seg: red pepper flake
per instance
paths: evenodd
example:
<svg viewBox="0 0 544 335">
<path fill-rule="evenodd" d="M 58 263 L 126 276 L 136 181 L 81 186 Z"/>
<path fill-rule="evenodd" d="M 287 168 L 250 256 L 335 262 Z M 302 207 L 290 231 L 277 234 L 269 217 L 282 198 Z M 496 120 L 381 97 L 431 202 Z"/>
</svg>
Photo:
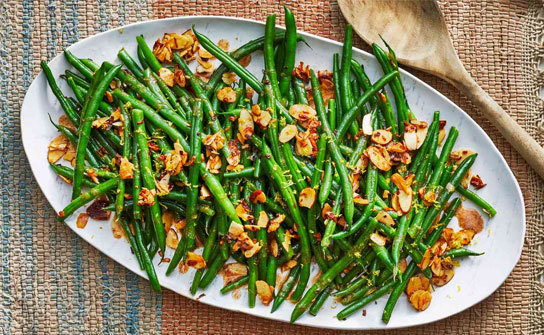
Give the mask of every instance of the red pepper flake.
<svg viewBox="0 0 544 335">
<path fill-rule="evenodd" d="M 362 315 L 365 316 L 366 316 L 366 309 L 363 309 L 362 311 Z"/>
<path fill-rule="evenodd" d="M 447 121 L 445 120 L 439 120 L 439 130 L 445 129 L 444 128 L 445 126 Z"/>
<path fill-rule="evenodd" d="M 473 175 L 470 181 L 470 184 L 474 186 L 476 189 L 480 189 L 486 186 L 487 184 L 484 183 L 480 176 L 476 174 L 477 175 Z"/>
<path fill-rule="evenodd" d="M 148 144 L 149 149 L 153 151 L 159 151 L 160 149 L 158 145 L 154 142 L 153 141 L 149 141 Z"/>
</svg>

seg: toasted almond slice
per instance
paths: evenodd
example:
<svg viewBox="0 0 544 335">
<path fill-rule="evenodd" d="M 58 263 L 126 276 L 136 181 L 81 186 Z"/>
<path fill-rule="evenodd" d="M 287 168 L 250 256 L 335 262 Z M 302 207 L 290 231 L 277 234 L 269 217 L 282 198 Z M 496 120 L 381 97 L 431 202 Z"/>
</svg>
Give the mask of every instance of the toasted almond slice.
<svg viewBox="0 0 544 335">
<path fill-rule="evenodd" d="M 222 275 L 223 279 L 225 285 L 242 277 L 247 275 L 248 271 L 246 265 L 239 263 L 228 263 L 221 269 L 220 274 Z"/>
<path fill-rule="evenodd" d="M 124 232 L 120 223 L 119 220 L 115 219 L 111 221 L 111 228 L 114 238 L 119 239 L 126 235 L 124 233 Z"/>
<path fill-rule="evenodd" d="M 221 88 L 217 92 L 217 98 L 221 101 L 227 103 L 232 103 L 236 101 L 236 92 L 229 86 Z"/>
<path fill-rule="evenodd" d="M 169 229 L 167 233 L 166 240 L 166 245 L 170 248 L 174 249 L 175 250 L 177 248 L 179 241 L 177 234 L 173 229 Z"/>
<path fill-rule="evenodd" d="M 62 134 L 58 136 L 49 144 L 48 149 L 48 160 L 50 163 L 54 163 L 61 159 L 67 151 L 69 147 L 69 140 Z"/>
<path fill-rule="evenodd" d="M 301 207 L 312 208 L 315 202 L 316 197 L 316 193 L 314 188 L 308 187 L 302 190 L 299 195 L 299 204 Z"/>
<path fill-rule="evenodd" d="M 235 72 L 226 72 L 222 74 L 222 81 L 227 85 L 231 85 L 238 80 L 237 79 Z"/>
<path fill-rule="evenodd" d="M 446 135 L 446 133 L 445 129 L 441 129 L 439 130 L 438 139 L 438 145 L 441 146 L 444 139 Z"/>
<path fill-rule="evenodd" d="M 258 219 L 257 224 L 260 228 L 267 228 L 269 221 L 268 215 L 267 215 L 265 211 L 261 211 L 260 210 Z"/>
<path fill-rule="evenodd" d="M 255 190 L 250 194 L 249 199 L 251 202 L 256 204 L 259 203 L 263 204 L 262 203 L 266 202 L 266 197 L 265 193 L 261 190 Z"/>
<path fill-rule="evenodd" d="M 409 298 L 414 292 L 421 290 L 424 291 L 431 291 L 430 280 L 424 276 L 418 275 L 411 278 L 410 279 L 406 287 L 405 291 Z"/>
<path fill-rule="evenodd" d="M 159 69 L 159 76 L 164 82 L 167 86 L 172 87 L 174 84 L 174 73 L 169 69 L 165 67 L 163 67 Z"/>
<path fill-rule="evenodd" d="M 126 157 L 122 157 L 120 161 L 119 172 L 120 178 L 124 180 L 133 178 L 133 170 L 134 166 Z"/>
<path fill-rule="evenodd" d="M 386 145 L 392 141 L 393 136 L 390 130 L 378 129 L 373 132 L 371 137 L 371 141 L 374 143 L 382 145 Z"/>
<path fill-rule="evenodd" d="M 235 209 L 236 213 L 243 221 L 247 221 L 253 219 L 253 217 L 251 214 L 251 210 L 244 200 L 237 205 Z"/>
<path fill-rule="evenodd" d="M 418 267 L 422 270 L 424 270 L 430 265 L 432 258 L 431 248 L 427 248 L 427 249 L 423 255 L 421 262 L 418 265 Z"/>
<path fill-rule="evenodd" d="M 381 211 L 377 214 L 376 218 L 378 221 L 390 227 L 395 225 L 395 222 L 393 218 L 388 213 L 384 211 Z"/>
<path fill-rule="evenodd" d="M 285 126 L 280 133 L 279 138 L 279 142 L 284 143 L 289 142 L 291 139 L 295 137 L 298 131 L 296 126 L 291 124 Z"/>
<path fill-rule="evenodd" d="M 454 161 L 456 164 L 460 164 L 465 159 L 475 153 L 473 150 L 469 149 L 457 149 L 459 150 L 455 150 L 450 153 L 450 160 Z"/>
<path fill-rule="evenodd" d="M 285 220 L 285 215 L 281 214 L 276 214 L 278 215 L 269 221 L 268 230 L 266 231 L 270 232 L 268 233 L 276 231 L 279 227 L 281 223 Z"/>
<path fill-rule="evenodd" d="M 307 121 L 313 119 L 315 119 L 317 114 L 315 110 L 311 107 L 309 105 L 301 104 L 293 104 L 289 109 L 289 114 L 294 118 L 300 121 Z"/>
<path fill-rule="evenodd" d="M 177 69 L 174 73 L 174 82 L 181 87 L 185 87 L 186 83 L 186 80 L 185 75 L 183 71 L 179 69 Z"/>
<path fill-rule="evenodd" d="M 225 39 L 220 39 L 217 44 L 223 51 L 228 52 L 229 50 L 229 41 Z"/>
<path fill-rule="evenodd" d="M 269 305 L 273 298 L 274 287 L 269 285 L 268 283 L 262 280 L 258 280 L 257 282 L 256 280 L 256 287 L 257 293 L 261 301 L 264 305 Z"/>
<path fill-rule="evenodd" d="M 362 127 L 363 133 L 365 136 L 369 136 L 373 134 L 373 130 L 371 117 L 371 113 L 368 113 L 364 115 L 362 121 Z"/>
<path fill-rule="evenodd" d="M 261 250 L 262 246 L 260 243 L 256 243 L 248 250 L 244 250 L 244 255 L 246 258 L 250 258 L 254 256 L 255 254 Z"/>
<path fill-rule="evenodd" d="M 329 203 L 325 203 L 322 208 L 321 215 L 323 219 L 331 219 L 330 217 L 330 213 L 332 213 L 332 208 L 330 204 Z M 334 214 L 333 215 L 334 217 Z"/>
<path fill-rule="evenodd" d="M 412 125 L 407 125 L 405 130 L 404 137 L 404 141 L 405 145 L 408 150 L 413 151 L 417 149 L 418 147 L 418 139 L 416 131 L 416 127 Z"/>
<path fill-rule="evenodd" d="M 407 193 L 411 191 L 410 184 L 411 184 L 411 180 L 407 180 L 397 173 L 394 173 L 390 178 L 393 183 L 400 189 Z"/>
<path fill-rule="evenodd" d="M 206 262 L 202 256 L 189 251 L 187 255 L 187 259 L 186 263 L 187 265 L 196 269 L 202 269 L 206 267 Z"/>
<path fill-rule="evenodd" d="M 165 231 L 169 231 L 172 226 L 174 226 L 174 224 L 176 220 L 174 212 L 170 210 L 165 210 L 162 212 L 162 216 L 161 216 Z"/>
<path fill-rule="evenodd" d="M 398 213 L 398 212 L 402 213 L 401 209 L 400 208 L 398 192 L 393 193 L 391 203 L 391 204 L 394 210 Z"/>
<path fill-rule="evenodd" d="M 204 185 L 202 185 L 200 189 L 200 191 L 199 198 L 202 200 L 211 200 L 212 196 L 212 195 L 208 188 Z"/>
<path fill-rule="evenodd" d="M 243 108 L 240 112 L 240 115 L 238 119 L 238 130 L 241 136 L 242 144 L 248 138 L 252 136 L 254 132 L 254 126 L 253 119 L 251 113 L 247 109 Z"/>
<path fill-rule="evenodd" d="M 353 197 L 353 202 L 358 205 L 368 205 L 369 203 L 368 199 L 366 199 L 362 198 L 358 193 L 357 195 Z"/>
<path fill-rule="evenodd" d="M 370 236 L 370 240 L 376 244 L 380 246 L 385 246 L 387 241 L 387 240 L 385 237 L 378 233 L 374 233 Z"/>
<path fill-rule="evenodd" d="M 234 221 L 232 221 L 229 227 L 228 233 L 230 237 L 235 238 L 236 238 L 241 235 L 244 231 L 244 229 L 243 225 Z"/>
<path fill-rule="evenodd" d="M 454 275 L 454 270 L 452 269 L 448 269 L 444 270 L 444 275 L 440 277 L 437 277 L 433 276 L 432 281 L 433 284 L 440 287 L 445 285 L 451 280 Z"/>
<path fill-rule="evenodd" d="M 409 212 L 411 208 L 412 204 L 413 192 L 410 188 L 408 193 L 403 191 L 404 190 L 399 190 L 399 203 L 401 211 L 405 214 Z"/>
<path fill-rule="evenodd" d="M 416 149 L 419 149 L 423 143 L 427 135 L 428 130 L 428 126 L 427 122 L 423 121 L 420 121 L 412 120 L 411 123 L 416 126 L 416 139 L 417 137 Z"/>
<path fill-rule="evenodd" d="M 412 305 L 415 309 L 419 311 L 423 311 L 427 309 L 429 306 L 431 302 L 432 298 L 431 293 L 427 291 L 420 290 L 415 292 L 410 296 L 409 300 Z"/>
<path fill-rule="evenodd" d="M 198 53 L 199 57 L 203 59 L 210 59 L 215 58 L 212 54 L 203 48 L 199 48 Z"/>
<path fill-rule="evenodd" d="M 295 267 L 298 263 L 296 260 L 292 259 L 281 266 L 281 271 L 284 272 L 291 269 Z"/>
<path fill-rule="evenodd" d="M 76 225 L 77 227 L 82 229 L 86 227 L 87 224 L 90 217 L 91 216 L 87 213 L 83 212 L 84 213 L 80 213 L 77 218 Z"/>
<path fill-rule="evenodd" d="M 365 151 L 365 153 L 373 164 L 379 169 L 383 171 L 389 171 L 391 168 L 390 158 L 387 150 L 383 147 L 373 146 L 369 146 Z"/>
</svg>

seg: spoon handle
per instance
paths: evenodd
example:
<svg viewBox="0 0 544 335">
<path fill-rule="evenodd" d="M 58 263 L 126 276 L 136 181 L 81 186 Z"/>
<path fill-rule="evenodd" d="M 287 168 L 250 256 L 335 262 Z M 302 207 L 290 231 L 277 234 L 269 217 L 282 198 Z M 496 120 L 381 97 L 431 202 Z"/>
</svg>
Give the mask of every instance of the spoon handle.
<svg viewBox="0 0 544 335">
<path fill-rule="evenodd" d="M 501 133 L 506 139 L 521 155 L 538 174 L 542 178 L 544 178 L 544 148 L 513 119 L 508 115 L 506 111 L 487 94 L 466 71 L 462 71 L 463 73 L 458 80 L 453 80 L 449 78 L 452 83 L 469 98 L 486 117 Z"/>
</svg>

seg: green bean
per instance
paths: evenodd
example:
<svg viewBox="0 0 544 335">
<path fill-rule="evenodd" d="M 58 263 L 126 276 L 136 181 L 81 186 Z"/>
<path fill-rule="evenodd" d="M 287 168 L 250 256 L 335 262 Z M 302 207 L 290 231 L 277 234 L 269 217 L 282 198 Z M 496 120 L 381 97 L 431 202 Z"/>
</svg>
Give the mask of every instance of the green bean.
<svg viewBox="0 0 544 335">
<path fill-rule="evenodd" d="M 107 88 L 121 67 L 122 66 L 115 66 L 106 73 L 103 67 L 98 71 L 94 78 L 82 111 L 81 124 L 79 130 L 79 138 L 76 153 L 73 184 L 72 195 L 72 199 L 77 198 L 81 193 L 83 172 L 86 153 L 86 149 L 90 139 L 91 126 L 97 111 L 99 102 L 102 98 Z M 103 78 L 100 73 L 104 73 Z"/>
<path fill-rule="evenodd" d="M 141 254 L 144 267 L 151 284 L 151 287 L 156 291 L 160 291 L 161 289 L 154 267 L 152 261 L 152 257 L 148 252 L 143 241 L 141 229 L 139 220 L 135 220 L 133 223 L 137 245 Z"/>
<path fill-rule="evenodd" d="M 92 188 L 88 191 L 82 194 L 76 198 L 72 200 L 72 202 L 59 212 L 59 221 L 64 221 L 66 217 L 70 216 L 72 214 L 78 209 L 96 198 L 101 195 L 106 193 L 116 187 L 120 177 L 116 177 L 103 182 Z"/>
<path fill-rule="evenodd" d="M 435 218 L 440 212 L 453 193 L 455 189 L 459 184 L 461 180 L 474 162 L 478 154 L 474 154 L 462 160 L 463 161 L 455 171 L 453 175 L 452 180 L 448 184 L 440 193 L 434 206 L 429 209 L 422 224 L 422 228 L 417 237 L 416 238 L 416 244 L 423 238 L 425 233 L 427 232 Z"/>
<path fill-rule="evenodd" d="M 376 219 L 371 219 L 369 223 L 352 248 L 346 253 L 331 267 L 318 280 L 306 293 L 302 299 L 296 305 L 291 315 L 291 322 L 296 321 L 306 310 L 317 295 L 323 290 L 331 284 L 332 280 L 342 271 L 357 258 L 361 251 L 366 245 L 377 224 Z"/>
<path fill-rule="evenodd" d="M 133 108 L 132 113 L 134 132 L 138 148 L 138 155 L 143 186 L 152 192 L 155 190 L 155 180 L 150 159 L 143 111 Z M 161 217 L 161 211 L 158 202 L 157 196 L 155 194 L 153 203 L 150 206 L 151 217 L 158 246 L 164 255 L 165 243 L 165 232 Z"/>
<path fill-rule="evenodd" d="M 281 305 L 285 300 L 295 285 L 300 272 L 300 264 L 291 269 L 289 275 L 287 279 L 282 286 L 274 300 L 271 311 L 271 313 L 275 312 Z"/>
<path fill-rule="evenodd" d="M 398 76 L 398 71 L 394 71 L 387 74 L 374 83 L 369 90 L 365 91 L 359 98 L 355 104 L 348 110 L 343 114 L 341 122 L 335 131 L 336 135 L 337 141 L 341 142 L 348 129 L 353 122 L 357 116 L 363 105 L 369 101 L 380 90 L 388 83 L 393 79 Z"/>
<path fill-rule="evenodd" d="M 129 70 L 133 73 L 135 77 L 141 80 L 143 77 L 143 72 L 136 62 L 124 48 L 122 48 L 118 53 L 118 57 Z"/>
<path fill-rule="evenodd" d="M 489 217 L 493 217 L 497 214 L 497 210 L 490 204 L 485 200 L 482 198 L 477 194 L 461 185 L 457 185 L 456 190 L 458 192 L 464 197 L 468 199 L 474 203 L 484 211 Z"/>
<path fill-rule="evenodd" d="M 348 23 L 345 27 L 344 43 L 343 44 L 339 82 L 340 84 L 340 96 L 339 96 L 342 107 L 342 111 L 348 111 L 353 107 L 354 101 L 350 83 L 350 73 L 352 53 L 352 26 Z M 351 122 L 348 126 L 350 133 L 354 136 L 358 131 L 358 127 L 356 122 Z M 342 137 L 343 136 L 339 136 L 339 143 Z M 362 109 L 360 105 L 358 109 Z"/>
<path fill-rule="evenodd" d="M 225 294 L 238 288 L 246 284 L 249 280 L 249 276 L 247 275 L 246 275 L 230 283 L 223 287 L 220 291 L 221 294 Z"/>
<path fill-rule="evenodd" d="M 242 178 L 247 178 L 254 177 L 255 169 L 254 167 L 248 167 L 238 171 L 232 171 L 226 172 L 223 174 L 223 178 L 227 179 Z"/>
<path fill-rule="evenodd" d="M 284 46 L 285 44 L 285 56 L 284 60 L 283 65 L 279 74 L 279 88 L 281 96 L 285 97 L 288 93 L 289 89 L 289 85 L 291 80 L 291 76 L 294 66 L 296 54 L 297 39 L 296 26 L 294 15 L 288 7 L 284 5 L 285 17 L 285 24 L 286 28 Z"/>
<path fill-rule="evenodd" d="M 466 249 L 461 247 L 462 248 L 458 248 L 449 250 L 442 255 L 443 258 L 449 258 L 447 257 L 455 258 L 459 258 L 471 256 L 479 256 L 484 254 L 485 253 L 480 253 Z"/>
<path fill-rule="evenodd" d="M 64 53 L 65 57 L 69 63 L 77 69 L 83 76 L 89 80 L 93 80 L 93 71 L 91 70 L 81 62 L 81 60 L 74 56 L 70 51 L 64 49 Z"/>
<path fill-rule="evenodd" d="M 315 73 L 311 69 L 311 77 L 312 89 L 314 97 L 314 102 L 318 116 L 325 134 L 320 136 L 328 136 L 328 147 L 335 163 L 337 172 L 339 173 L 342 184 L 343 197 L 344 201 L 344 215 L 348 226 L 351 226 L 353 222 L 354 207 L 353 200 L 353 192 L 347 171 L 346 162 L 339 150 L 336 137 L 330 127 L 327 120 L 322 96 L 320 91 L 320 87 Z"/>
<path fill-rule="evenodd" d="M 311 307 L 310 306 L 309 312 L 311 315 L 316 316 L 319 311 L 329 296 L 330 294 L 330 286 L 329 286 L 319 293 Z"/>
</svg>

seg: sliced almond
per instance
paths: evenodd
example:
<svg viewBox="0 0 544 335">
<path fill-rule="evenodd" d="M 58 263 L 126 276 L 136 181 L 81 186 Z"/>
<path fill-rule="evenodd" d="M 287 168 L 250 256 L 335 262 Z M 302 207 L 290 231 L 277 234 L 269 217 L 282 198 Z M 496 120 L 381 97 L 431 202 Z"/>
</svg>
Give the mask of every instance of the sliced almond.
<svg viewBox="0 0 544 335">
<path fill-rule="evenodd" d="M 399 196 L 398 198 L 401 211 L 405 214 L 409 212 L 412 206 L 413 192 L 410 188 L 408 193 L 403 191 L 404 190 L 399 190 Z"/>
<path fill-rule="evenodd" d="M 257 204 L 257 203 L 261 203 L 261 204 L 266 202 L 266 197 L 265 193 L 261 190 L 255 190 L 250 194 L 249 199 L 251 202 Z"/>
<path fill-rule="evenodd" d="M 174 84 L 174 74 L 170 69 L 163 67 L 159 69 L 159 76 L 164 82 L 167 86 L 172 87 Z"/>
<path fill-rule="evenodd" d="M 377 221 L 382 223 L 390 227 L 395 225 L 395 222 L 391 215 L 384 211 L 380 211 L 376 216 Z"/>
<path fill-rule="evenodd" d="M 423 311 L 427 309 L 430 305 L 432 298 L 431 293 L 427 291 L 420 290 L 415 292 L 409 297 L 409 300 L 412 305 L 415 309 L 419 311 Z"/>
<path fill-rule="evenodd" d="M 188 252 L 187 257 L 186 263 L 187 265 L 196 269 L 202 269 L 206 267 L 206 262 L 202 256 L 194 253 L 192 252 Z"/>
<path fill-rule="evenodd" d="M 270 232 L 268 233 L 276 231 L 279 227 L 281 223 L 285 220 L 285 215 L 281 214 L 276 214 L 278 215 L 269 221 L 268 230 L 266 231 Z"/>
<path fill-rule="evenodd" d="M 322 208 L 321 215 L 323 219 L 331 219 L 331 213 L 334 218 L 334 213 L 332 212 L 332 208 L 330 204 L 329 203 L 325 203 Z"/>
<path fill-rule="evenodd" d="M 313 119 L 315 119 L 317 114 L 315 110 L 311 107 L 309 105 L 301 104 L 293 104 L 289 109 L 289 114 L 294 118 L 300 121 L 307 121 Z"/>
<path fill-rule="evenodd" d="M 307 208 L 312 208 L 315 202 L 316 197 L 316 193 L 314 188 L 308 187 L 302 190 L 299 195 L 299 206 Z"/>
<path fill-rule="evenodd" d="M 423 143 L 427 135 L 428 131 L 428 126 L 427 122 L 423 121 L 419 121 L 411 120 L 412 124 L 416 126 L 416 139 L 417 137 L 416 149 L 419 149 Z"/>
<path fill-rule="evenodd" d="M 48 149 L 48 159 L 49 163 L 54 163 L 61 159 L 67 151 L 69 146 L 69 140 L 62 134 L 58 136 L 49 144 Z"/>
<path fill-rule="evenodd" d="M 242 143 L 245 143 L 245 140 L 249 138 L 253 135 L 254 131 L 254 126 L 253 119 L 251 114 L 247 109 L 243 108 L 240 112 L 240 115 L 238 121 L 238 130 L 240 135 L 241 135 L 239 139 L 240 139 Z"/>
<path fill-rule="evenodd" d="M 119 239 L 125 236 L 124 231 L 119 221 L 120 220 L 115 219 L 111 221 L 111 228 L 114 238 Z"/>
<path fill-rule="evenodd" d="M 432 279 L 432 283 L 436 286 L 440 287 L 445 285 L 451 280 L 454 275 L 454 270 L 452 269 L 447 269 L 445 270 L 444 271 L 444 275 L 440 277 L 437 277 L 433 276 Z"/>
<path fill-rule="evenodd" d="M 378 129 L 373 132 L 371 137 L 371 141 L 374 143 L 382 145 L 386 145 L 392 141 L 393 135 L 389 130 L 382 129 Z"/>
<path fill-rule="evenodd" d="M 177 248 L 179 241 L 177 234 L 173 229 L 169 229 L 167 233 L 166 240 L 166 245 L 170 248 L 174 249 L 175 250 Z"/>
<path fill-rule="evenodd" d="M 234 221 L 232 221 L 229 227 L 228 233 L 230 237 L 235 238 L 236 238 L 241 235 L 244 231 L 244 229 L 243 225 Z"/>
<path fill-rule="evenodd" d="M 385 237 L 378 233 L 374 233 L 370 236 L 370 240 L 376 244 L 377 245 L 381 246 L 385 246 L 387 242 L 387 240 Z"/>
<path fill-rule="evenodd" d="M 265 211 L 260 211 L 259 214 L 257 222 L 257 226 L 261 228 L 267 228 L 269 222 L 269 218 Z"/>
<path fill-rule="evenodd" d="M 253 217 L 251 214 L 251 210 L 247 204 L 246 205 L 245 201 L 241 201 L 236 207 L 235 210 L 237 215 L 244 221 L 248 221 L 253 219 Z"/>
<path fill-rule="evenodd" d="M 231 85 L 238 80 L 237 79 L 235 72 L 226 72 L 222 74 L 222 81 L 227 85 Z"/>
<path fill-rule="evenodd" d="M 232 103 L 236 101 L 236 93 L 231 87 L 227 86 L 222 88 L 217 91 L 217 98 L 221 101 L 227 103 Z"/>
<path fill-rule="evenodd" d="M 248 250 L 244 250 L 244 255 L 246 258 L 250 258 L 254 256 L 255 254 L 261 250 L 262 246 L 260 243 L 256 243 Z"/>
<path fill-rule="evenodd" d="M 432 257 L 431 248 L 427 248 L 427 249 L 423 255 L 421 262 L 418 265 L 418 266 L 421 270 L 425 270 L 430 264 L 432 260 Z"/>
<path fill-rule="evenodd" d="M 77 227 L 81 229 L 85 228 L 87 224 L 90 217 L 91 216 L 87 213 L 80 213 L 77 218 L 76 225 Z"/>
<path fill-rule="evenodd" d="M 411 277 L 406 287 L 405 291 L 409 298 L 414 292 L 421 290 L 424 291 L 429 291 L 431 290 L 430 281 L 429 279 L 423 276 L 419 275 L 417 276 Z"/>
<path fill-rule="evenodd" d="M 266 282 L 262 280 L 258 280 L 257 282 L 256 280 L 256 287 L 257 293 L 261 301 L 264 305 L 269 305 L 273 298 L 274 288 L 275 287 L 271 286 Z"/>
<path fill-rule="evenodd" d="M 296 126 L 294 125 L 286 125 L 282 130 L 280 133 L 279 137 L 279 141 L 282 143 L 286 143 L 290 141 L 291 139 L 295 137 L 298 131 Z"/>
<path fill-rule="evenodd" d="M 393 183 L 401 190 L 402 190 L 406 193 L 410 192 L 411 190 L 410 185 L 412 180 L 410 180 L 403 178 L 400 174 L 396 173 L 394 173 L 390 178 Z"/>
<path fill-rule="evenodd" d="M 418 146 L 418 139 L 416 131 L 417 131 L 416 127 L 414 125 L 408 124 L 405 128 L 404 138 L 404 142 L 407 149 L 411 151 L 417 150 Z"/>
<path fill-rule="evenodd" d="M 368 113 L 364 115 L 362 121 L 362 127 L 363 133 L 365 136 L 369 136 L 373 134 L 373 129 L 372 124 L 371 113 Z"/>
<path fill-rule="evenodd" d="M 133 178 L 133 172 L 134 166 L 126 157 L 122 157 L 120 161 L 119 170 L 119 172 L 120 178 L 124 180 Z"/>
<path fill-rule="evenodd" d="M 390 158 L 387 150 L 383 147 L 373 146 L 369 146 L 365 151 L 365 153 L 372 163 L 379 169 L 383 171 L 389 171 L 391 168 Z"/>
<path fill-rule="evenodd" d="M 173 227 L 176 220 L 174 212 L 170 210 L 164 210 L 162 213 L 161 218 L 164 226 L 164 230 L 167 231 L 169 231 L 171 227 Z"/>
</svg>

